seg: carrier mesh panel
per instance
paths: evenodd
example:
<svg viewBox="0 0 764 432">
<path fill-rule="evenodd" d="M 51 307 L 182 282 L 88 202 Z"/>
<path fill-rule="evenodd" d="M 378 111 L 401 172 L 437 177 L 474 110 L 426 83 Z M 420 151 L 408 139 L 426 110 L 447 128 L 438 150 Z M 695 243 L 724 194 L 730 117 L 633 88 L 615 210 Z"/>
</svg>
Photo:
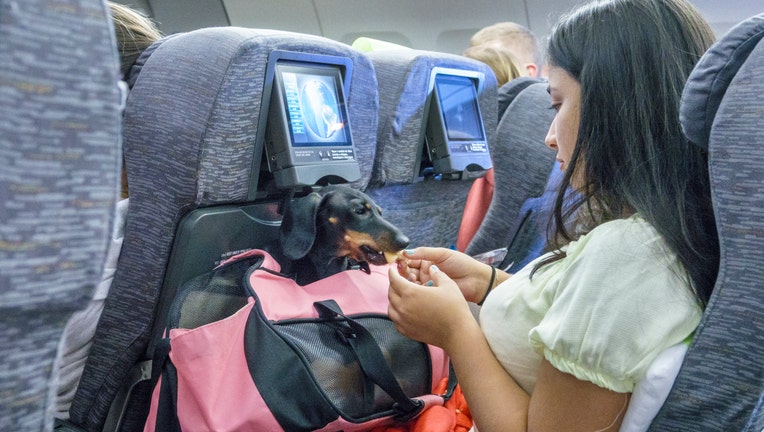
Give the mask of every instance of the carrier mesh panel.
<svg viewBox="0 0 764 432">
<path fill-rule="evenodd" d="M 360 367 L 351 350 L 339 334 L 335 323 L 317 319 L 315 320 L 303 320 L 281 321 L 276 326 L 276 330 L 291 341 L 303 354 L 317 381 L 333 404 L 346 416 L 352 418 L 360 418 L 391 409 L 393 401 L 385 392 L 375 385 L 373 391 L 374 396 L 373 409 L 369 412 L 361 395 L 365 394 L 365 380 Z M 429 393 L 431 389 L 431 373 L 429 352 L 426 345 L 406 338 L 396 331 L 392 322 L 385 316 L 352 317 L 369 330 L 380 346 L 386 359 L 405 394 L 411 397 Z"/>
<path fill-rule="evenodd" d="M 262 260 L 262 256 L 255 256 L 233 262 L 208 273 L 196 277 L 183 284 L 170 310 L 168 318 L 170 328 L 192 329 L 228 317 L 247 304 L 247 296 L 244 286 L 244 278 L 249 268 Z"/>
</svg>

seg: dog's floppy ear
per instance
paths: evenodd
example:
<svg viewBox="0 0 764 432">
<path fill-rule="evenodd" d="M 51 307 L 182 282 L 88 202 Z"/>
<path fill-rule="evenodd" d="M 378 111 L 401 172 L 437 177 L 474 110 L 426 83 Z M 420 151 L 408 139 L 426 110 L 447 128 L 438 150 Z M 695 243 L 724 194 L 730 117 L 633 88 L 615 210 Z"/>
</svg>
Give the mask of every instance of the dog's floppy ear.
<svg viewBox="0 0 764 432">
<path fill-rule="evenodd" d="M 312 247 L 316 236 L 316 217 L 323 197 L 314 191 L 304 197 L 290 200 L 284 203 L 282 221 L 280 231 L 280 241 L 284 253 L 289 259 L 296 260 L 305 256 Z"/>
</svg>

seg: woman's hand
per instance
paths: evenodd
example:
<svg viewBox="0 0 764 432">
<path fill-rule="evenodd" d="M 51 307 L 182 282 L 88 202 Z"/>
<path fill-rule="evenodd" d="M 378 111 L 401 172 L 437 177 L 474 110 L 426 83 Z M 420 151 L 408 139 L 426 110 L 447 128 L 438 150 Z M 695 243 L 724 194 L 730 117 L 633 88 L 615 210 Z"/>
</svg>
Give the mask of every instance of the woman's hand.
<svg viewBox="0 0 764 432">
<path fill-rule="evenodd" d="M 427 280 L 423 285 L 403 278 L 395 269 L 389 269 L 390 287 L 388 294 L 390 304 L 388 314 L 400 333 L 410 338 L 443 348 L 448 351 L 453 344 L 458 344 L 459 337 L 463 335 L 463 329 L 468 328 L 470 324 L 477 326 L 476 321 L 456 282 L 433 265 L 418 274 L 422 275 L 426 274 Z"/>
<path fill-rule="evenodd" d="M 420 247 L 413 250 L 404 251 L 397 262 L 398 273 L 409 281 L 420 284 L 425 284 L 433 279 L 429 269 L 433 264 L 455 282 L 465 299 L 472 302 L 479 302 L 486 293 L 491 274 L 490 266 L 482 263 L 463 253 L 451 249 L 441 248 Z M 499 272 L 493 286 L 508 278 L 507 273 Z"/>
</svg>

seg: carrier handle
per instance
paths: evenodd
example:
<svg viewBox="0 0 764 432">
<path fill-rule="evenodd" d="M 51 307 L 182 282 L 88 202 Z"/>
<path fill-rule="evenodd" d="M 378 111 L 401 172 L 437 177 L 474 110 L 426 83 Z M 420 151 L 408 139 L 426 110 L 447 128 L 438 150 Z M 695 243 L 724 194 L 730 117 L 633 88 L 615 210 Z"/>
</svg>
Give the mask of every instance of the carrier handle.
<svg viewBox="0 0 764 432">
<path fill-rule="evenodd" d="M 363 373 L 396 401 L 392 408 L 398 412 L 398 420 L 404 421 L 417 415 L 424 407 L 424 403 L 420 400 L 409 398 L 402 389 L 389 366 L 376 340 L 370 332 L 360 323 L 345 315 L 338 304 L 330 299 L 313 303 L 321 318 L 330 318 L 341 317 L 349 326 L 353 334 L 346 338 L 349 345 L 356 355 Z"/>
</svg>

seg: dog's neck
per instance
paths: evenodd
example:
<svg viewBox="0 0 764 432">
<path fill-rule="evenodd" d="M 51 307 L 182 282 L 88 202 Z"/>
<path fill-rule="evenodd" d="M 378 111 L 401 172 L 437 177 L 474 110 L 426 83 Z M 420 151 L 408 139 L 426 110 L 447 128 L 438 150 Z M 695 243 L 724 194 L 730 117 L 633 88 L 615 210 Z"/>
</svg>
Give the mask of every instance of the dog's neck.
<svg viewBox="0 0 764 432">
<path fill-rule="evenodd" d="M 344 257 L 345 266 L 344 270 L 359 270 L 363 271 L 368 274 L 372 273 L 371 272 L 368 262 L 364 261 L 356 261 L 354 258 Z M 337 259 L 343 259 L 342 257 Z"/>
<path fill-rule="evenodd" d="M 304 258 L 294 263 L 294 273 L 295 279 L 299 285 L 305 285 L 346 270 L 361 270 L 370 274 L 369 264 L 364 261 L 357 261 L 348 257 L 333 257 L 327 261 L 326 259 L 315 259 L 319 257 L 313 255 L 309 255 Z"/>
<path fill-rule="evenodd" d="M 333 257 L 327 262 L 323 260 L 320 262 L 313 262 L 314 266 L 313 266 L 317 271 L 318 278 L 324 278 L 343 271 L 350 270 L 357 270 L 359 269 L 365 271 L 366 273 L 370 273 L 369 264 L 364 261 L 357 261 L 354 259 L 347 256 L 341 257 Z"/>
</svg>

